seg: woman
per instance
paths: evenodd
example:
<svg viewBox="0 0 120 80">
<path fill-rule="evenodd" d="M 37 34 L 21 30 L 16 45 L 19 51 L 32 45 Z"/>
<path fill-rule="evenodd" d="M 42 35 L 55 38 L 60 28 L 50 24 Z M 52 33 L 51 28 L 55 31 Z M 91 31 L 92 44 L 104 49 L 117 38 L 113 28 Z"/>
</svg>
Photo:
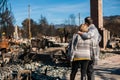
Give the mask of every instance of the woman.
<svg viewBox="0 0 120 80">
<path fill-rule="evenodd" d="M 85 40 L 78 34 L 74 34 L 73 37 L 71 47 L 71 55 L 72 69 L 70 76 L 70 80 L 74 80 L 75 78 L 75 76 L 79 67 L 81 67 L 81 80 L 86 80 L 86 75 L 88 64 L 91 59 L 92 44 L 92 40 L 91 39 L 87 39 Z M 81 26 L 80 24 L 79 31 L 86 32 L 88 31 L 88 28 L 86 24 L 82 24 Z"/>
<path fill-rule="evenodd" d="M 94 43 L 93 44 L 93 52 L 91 53 L 95 56 L 93 56 L 91 61 L 89 61 L 89 65 L 87 71 L 87 80 L 95 80 L 94 71 L 94 65 L 97 65 L 98 63 L 100 53 L 100 49 L 99 44 L 102 38 L 102 37 L 99 32 L 95 25 L 94 26 L 93 21 L 91 17 L 86 17 L 84 20 L 85 23 L 88 27 L 88 32 L 80 32 L 79 30 L 78 34 L 80 35 L 85 39 L 92 39 Z"/>
</svg>

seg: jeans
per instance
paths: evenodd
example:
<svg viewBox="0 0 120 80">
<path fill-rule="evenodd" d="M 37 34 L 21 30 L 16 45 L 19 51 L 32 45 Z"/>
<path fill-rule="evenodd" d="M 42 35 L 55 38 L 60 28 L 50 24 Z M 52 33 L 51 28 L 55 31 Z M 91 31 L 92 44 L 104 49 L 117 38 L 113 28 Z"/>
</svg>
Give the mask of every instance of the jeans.
<svg viewBox="0 0 120 80">
<path fill-rule="evenodd" d="M 89 61 L 87 71 L 87 80 L 95 80 L 94 73 L 94 60 L 90 60 L 92 61 Z"/>
<path fill-rule="evenodd" d="M 81 80 L 86 80 L 86 75 L 87 75 L 86 71 L 87 73 L 87 69 L 89 61 L 90 60 L 79 60 L 77 61 L 73 61 L 72 64 L 72 70 L 70 76 L 70 80 L 74 80 L 77 72 L 78 68 L 81 67 Z"/>
</svg>

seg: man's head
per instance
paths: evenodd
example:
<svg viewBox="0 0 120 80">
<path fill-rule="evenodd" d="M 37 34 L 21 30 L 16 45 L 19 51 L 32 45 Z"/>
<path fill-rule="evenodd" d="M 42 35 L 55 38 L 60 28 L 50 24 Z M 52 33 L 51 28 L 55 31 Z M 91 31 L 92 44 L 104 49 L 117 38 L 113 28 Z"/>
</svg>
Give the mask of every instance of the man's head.
<svg viewBox="0 0 120 80">
<path fill-rule="evenodd" d="M 88 26 L 85 24 L 81 24 L 79 27 L 79 31 L 84 32 L 88 32 Z"/>
<path fill-rule="evenodd" d="M 93 23 L 93 19 L 92 21 L 91 17 L 86 17 L 85 20 L 85 24 L 88 24 L 89 25 Z"/>
</svg>

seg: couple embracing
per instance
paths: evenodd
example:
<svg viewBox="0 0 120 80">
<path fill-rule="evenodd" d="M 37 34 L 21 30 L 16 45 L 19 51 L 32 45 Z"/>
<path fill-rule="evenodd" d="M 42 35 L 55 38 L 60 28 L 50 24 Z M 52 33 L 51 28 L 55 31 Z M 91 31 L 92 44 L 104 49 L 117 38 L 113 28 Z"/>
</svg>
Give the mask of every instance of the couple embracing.
<svg viewBox="0 0 120 80">
<path fill-rule="evenodd" d="M 99 54 L 100 50 L 99 47 L 99 43 L 101 40 L 101 36 L 98 31 L 94 24 L 91 22 L 93 22 L 91 18 L 90 17 L 86 17 L 85 20 L 85 24 L 81 24 L 78 30 L 77 34 L 74 34 L 72 40 L 70 50 L 70 60 L 72 64 L 72 68 L 70 76 L 70 80 L 74 80 L 75 78 L 75 76 L 79 67 L 82 69 L 80 69 L 81 75 L 81 80 L 94 80 L 94 66 L 99 59 Z"/>
</svg>

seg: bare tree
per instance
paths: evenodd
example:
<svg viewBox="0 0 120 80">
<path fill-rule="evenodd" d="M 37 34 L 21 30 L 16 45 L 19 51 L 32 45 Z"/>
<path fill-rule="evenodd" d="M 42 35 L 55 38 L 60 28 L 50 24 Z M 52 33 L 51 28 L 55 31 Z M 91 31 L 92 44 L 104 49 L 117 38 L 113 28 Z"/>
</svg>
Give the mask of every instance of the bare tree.
<svg viewBox="0 0 120 80">
<path fill-rule="evenodd" d="M 30 22 L 31 26 L 31 30 L 30 28 L 32 36 L 32 37 L 36 37 L 38 32 L 38 27 L 36 22 L 32 19 L 30 19 L 31 24 Z M 25 19 L 22 23 L 23 27 L 24 32 L 23 30 L 24 34 L 23 32 L 24 36 L 24 37 L 29 38 L 29 33 L 28 35 L 29 31 L 29 19 Z"/>
<path fill-rule="evenodd" d="M 69 24 L 75 26 L 76 22 L 75 21 L 75 16 L 76 15 L 72 14 L 68 17 L 70 17 L 70 23 L 72 24 Z"/>
<path fill-rule="evenodd" d="M 0 27 L 1 27 L 0 31 L 1 33 L 4 32 L 6 33 L 6 36 L 11 36 L 13 34 L 14 30 L 14 25 L 13 27 L 14 21 L 15 23 L 14 17 L 11 11 L 11 7 L 10 5 L 8 9 L 8 5 L 7 0 L 1 0 L 0 3 Z M 10 9 L 9 10 L 9 8 L 10 8 Z"/>
</svg>

